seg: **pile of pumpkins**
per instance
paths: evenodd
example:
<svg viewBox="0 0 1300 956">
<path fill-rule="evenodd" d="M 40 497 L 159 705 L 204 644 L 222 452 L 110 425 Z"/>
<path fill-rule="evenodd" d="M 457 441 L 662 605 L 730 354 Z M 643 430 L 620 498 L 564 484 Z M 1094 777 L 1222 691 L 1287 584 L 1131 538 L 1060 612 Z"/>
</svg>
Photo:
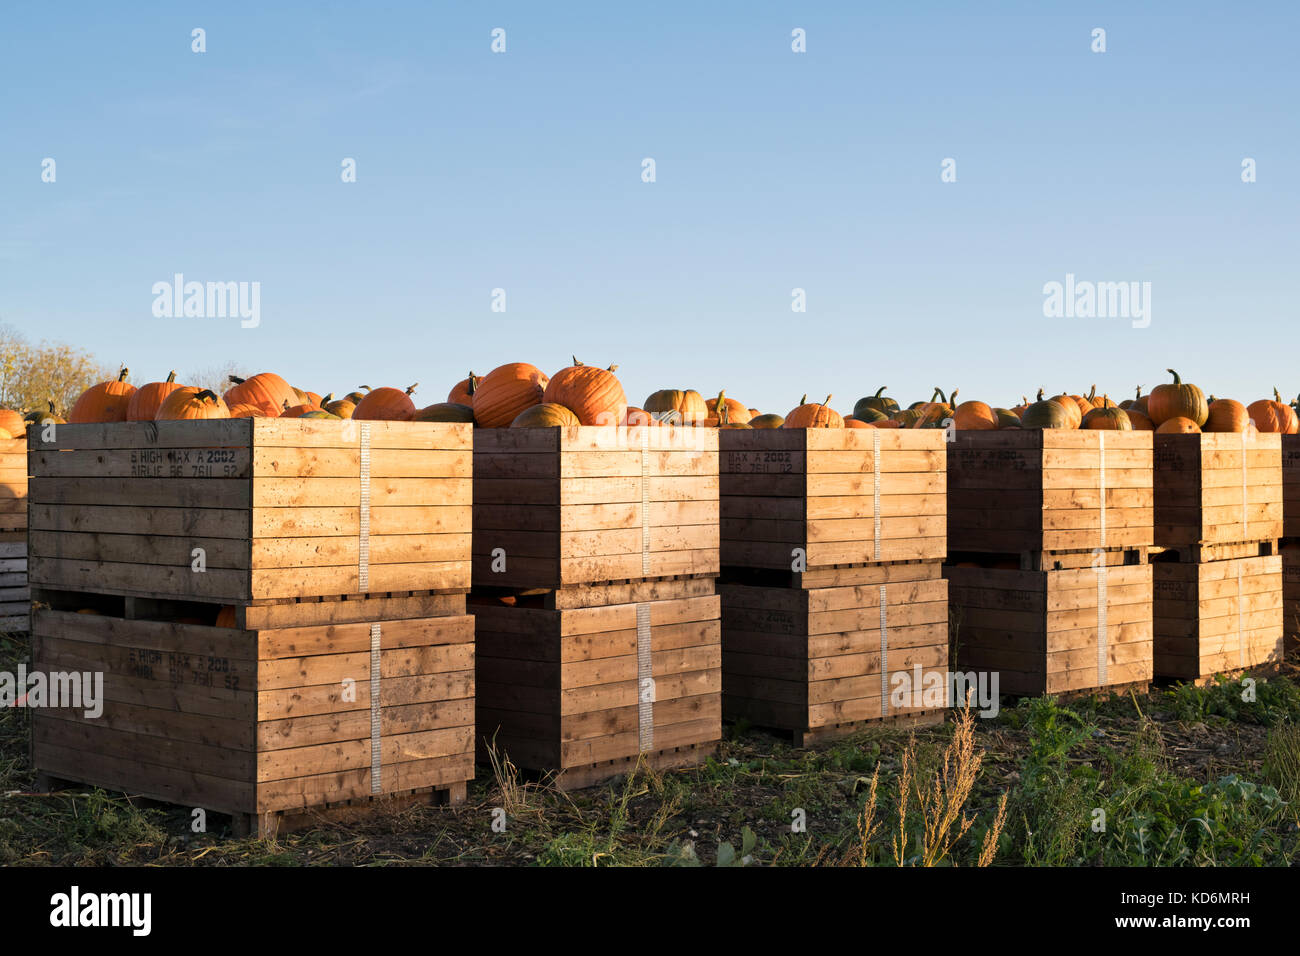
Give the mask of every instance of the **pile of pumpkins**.
<svg viewBox="0 0 1300 956">
<path fill-rule="evenodd" d="M 917 402 L 904 409 L 881 388 L 856 402 L 852 415 L 842 416 L 826 401 L 808 403 L 806 395 L 788 415 L 764 414 L 722 393 L 707 401 L 695 390 L 666 389 L 653 392 L 640 407 L 629 405 L 614 366 L 604 369 L 583 364 L 574 358 L 573 364 L 549 376 L 529 363 L 507 363 L 480 377 L 472 373 L 452 387 L 446 401 L 418 409 L 412 397 L 417 388 L 363 387 L 339 399 L 296 388 L 275 373 L 263 372 L 244 380 L 233 376 L 224 394 L 176 383 L 174 371 L 165 380 L 134 387 L 124 367 L 116 380 L 91 386 L 79 398 L 66 418 L 71 423 L 271 417 L 472 423 L 485 428 L 596 425 L 625 426 L 675 424 L 723 428 L 955 428 L 959 430 L 1042 429 L 1144 430 L 1171 433 L 1262 431 L 1292 434 L 1300 432 L 1296 406 L 1283 401 L 1275 388 L 1274 398 L 1250 403 L 1210 397 L 1169 369 L 1174 381 L 1117 404 L 1092 388 L 1088 395 L 1059 394 L 1046 399 L 1040 388 L 1036 400 L 1010 408 L 994 407 L 979 401 L 957 402 L 957 389 L 946 395 L 936 387 L 929 401 Z M 21 435 L 28 423 L 62 422 L 51 410 L 26 414 L 0 408 L 0 438 Z"/>
<path fill-rule="evenodd" d="M 1116 404 L 1105 395 L 1098 397 L 1094 385 L 1088 395 L 1060 394 L 1046 399 L 1041 388 L 1034 402 L 1022 398 L 1022 404 L 1009 409 L 990 406 L 980 401 L 956 402 L 957 389 L 948 396 L 936 388 L 929 402 L 918 402 L 903 410 L 880 389 L 875 394 L 859 400 L 847 425 L 859 420 L 871 427 L 898 428 L 944 428 L 950 425 L 959 430 L 1046 429 L 1142 430 L 1163 433 L 1241 432 L 1253 427 L 1256 431 L 1290 434 L 1300 433 L 1297 404 L 1284 402 L 1275 388 L 1273 398 L 1253 402 L 1248 406 L 1231 399 L 1206 398 L 1199 386 L 1182 382 L 1176 371 L 1169 369 L 1174 381 L 1157 386 L 1146 396 L 1138 388 L 1136 397 Z"/>
</svg>

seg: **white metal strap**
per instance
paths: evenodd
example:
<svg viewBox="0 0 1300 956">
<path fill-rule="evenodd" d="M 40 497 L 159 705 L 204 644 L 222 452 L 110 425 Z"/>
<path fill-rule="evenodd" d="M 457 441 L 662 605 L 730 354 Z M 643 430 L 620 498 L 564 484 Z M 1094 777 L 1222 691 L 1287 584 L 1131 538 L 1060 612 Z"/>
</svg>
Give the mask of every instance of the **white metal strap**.
<svg viewBox="0 0 1300 956">
<path fill-rule="evenodd" d="M 881 486 L 882 482 L 881 471 L 881 432 L 877 429 L 872 429 L 873 449 L 873 504 L 874 526 L 874 560 L 881 561 L 882 547 Z"/>
<path fill-rule="evenodd" d="M 371 787 L 372 795 L 382 793 L 381 698 L 381 655 L 380 651 L 382 624 L 376 623 L 371 625 L 370 634 L 370 705 L 371 727 Z"/>
<path fill-rule="evenodd" d="M 889 678 L 888 655 L 887 616 L 887 588 L 884 584 L 879 589 L 880 621 L 880 661 L 881 683 L 881 718 L 889 716 Z"/>
<path fill-rule="evenodd" d="M 1107 523 L 1106 498 L 1107 492 L 1106 477 L 1105 430 L 1099 430 L 1099 482 L 1100 504 L 1100 547 L 1104 550 L 1107 545 Z"/>
<path fill-rule="evenodd" d="M 360 508 L 359 515 L 358 588 L 361 593 L 369 592 L 370 536 L 371 472 L 371 423 L 364 420 L 360 425 Z"/>
<path fill-rule="evenodd" d="M 640 753 L 654 750 L 654 734 L 653 707 L 655 692 L 651 647 L 651 608 L 649 603 L 637 603 L 636 608 L 638 716 L 638 740 Z"/>
</svg>

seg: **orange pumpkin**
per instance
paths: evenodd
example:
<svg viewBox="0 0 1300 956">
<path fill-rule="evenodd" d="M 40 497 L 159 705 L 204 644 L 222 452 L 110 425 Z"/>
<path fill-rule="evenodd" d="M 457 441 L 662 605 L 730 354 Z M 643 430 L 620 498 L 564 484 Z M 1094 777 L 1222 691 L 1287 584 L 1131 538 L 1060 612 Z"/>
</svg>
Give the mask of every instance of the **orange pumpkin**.
<svg viewBox="0 0 1300 956">
<path fill-rule="evenodd" d="M 560 404 L 573 411 L 583 425 L 617 425 L 623 421 L 628 404 L 624 389 L 614 373 L 618 366 L 603 369 L 584 365 L 574 357 L 573 364 L 557 372 L 549 381 L 544 390 L 543 402 Z"/>
<path fill-rule="evenodd" d="M 1129 431 L 1133 429 L 1132 421 L 1126 410 L 1120 408 L 1103 396 L 1101 403 L 1097 404 L 1083 417 L 1081 428 L 1088 430 L 1122 430 Z"/>
<path fill-rule="evenodd" d="M 353 411 L 351 418 L 355 420 L 400 421 L 412 421 L 416 413 L 416 408 L 411 398 L 418 384 L 416 383 L 404 390 L 391 387 L 383 387 L 369 391 Z"/>
<path fill-rule="evenodd" d="M 843 418 L 836 411 L 829 407 L 829 402 L 832 396 L 828 395 L 824 403 L 808 403 L 806 394 L 801 400 L 801 404 L 786 415 L 782 428 L 844 428 Z"/>
<path fill-rule="evenodd" d="M 717 399 L 707 399 L 706 406 L 709 417 L 724 417 L 718 412 L 719 403 L 726 405 L 726 422 L 733 424 L 744 424 L 749 422 L 752 416 L 747 406 L 737 400 L 725 397 L 725 390 L 721 390 Z"/>
<path fill-rule="evenodd" d="M 996 430 L 998 426 L 998 417 L 991 407 L 981 401 L 967 401 L 959 405 L 954 411 L 952 417 L 954 427 L 959 430 Z"/>
<path fill-rule="evenodd" d="M 230 412 L 223 399 L 210 390 L 189 386 L 183 386 L 166 396 L 156 415 L 156 420 L 180 420 L 225 419 L 230 418 Z"/>
<path fill-rule="evenodd" d="M 1133 430 L 1138 431 L 1154 431 L 1155 427 L 1147 415 L 1137 409 L 1136 405 L 1124 410 L 1128 416 Z"/>
<path fill-rule="evenodd" d="M 1180 376 L 1173 369 L 1167 369 L 1174 378 L 1174 382 L 1156 386 L 1149 395 L 1146 413 L 1155 425 L 1159 426 L 1170 419 L 1178 417 L 1190 419 L 1199 427 L 1206 422 L 1208 415 L 1208 407 L 1201 389 L 1194 385 L 1182 383 Z"/>
<path fill-rule="evenodd" d="M 228 380 L 233 384 L 222 396 L 226 405 L 231 407 L 241 404 L 250 404 L 261 408 L 265 417 L 278 417 L 287 402 L 292 406 L 301 403 L 297 393 L 282 377 L 269 372 L 262 372 L 245 379 L 231 375 Z"/>
<path fill-rule="evenodd" d="M 245 403 L 227 407 L 231 418 L 253 418 L 268 417 L 265 412 L 260 406 Z"/>
<path fill-rule="evenodd" d="M 1175 416 L 1165 420 L 1156 429 L 1156 433 L 1173 434 L 1199 434 L 1201 430 L 1198 424 L 1192 419 L 1182 416 Z"/>
<path fill-rule="evenodd" d="M 495 428 L 508 427 L 521 412 L 530 407 L 541 403 L 548 380 L 547 376 L 534 366 L 526 363 L 508 363 L 493 370 L 478 381 L 471 403 L 476 421 L 480 427 Z"/>
<path fill-rule="evenodd" d="M 658 420 L 674 424 L 698 424 L 710 416 L 706 400 L 695 390 L 678 390 L 668 389 L 654 392 L 644 402 L 644 409 Z"/>
<path fill-rule="evenodd" d="M 625 414 L 622 424 L 627 427 L 656 426 L 661 424 L 660 420 L 656 418 L 645 410 L 634 406 L 629 406 Z"/>
<path fill-rule="evenodd" d="M 77 400 L 68 416 L 68 423 L 99 423 L 118 422 L 126 420 L 130 399 L 137 389 L 126 381 L 129 371 L 125 366 L 121 368 L 118 380 L 98 384 L 86 389 Z"/>
<path fill-rule="evenodd" d="M 1300 427 L 1295 411 L 1286 403 L 1281 400 L 1278 390 L 1274 388 L 1274 400 L 1261 400 L 1251 403 L 1248 407 L 1248 414 L 1258 430 L 1267 433 L 1295 434 Z"/>
<path fill-rule="evenodd" d="M 128 402 L 126 417 L 126 421 L 150 421 L 155 419 L 157 412 L 163 401 L 167 396 L 183 386 L 175 382 L 176 371 L 172 370 L 164 381 L 148 383 L 136 390 L 131 396 Z"/>
<path fill-rule="evenodd" d="M 873 427 L 871 423 L 866 422 L 851 416 L 843 417 L 844 428 L 869 428 Z"/>
<path fill-rule="evenodd" d="M 215 627 L 230 628 L 238 628 L 235 606 L 222 606 L 217 616 L 215 623 Z"/>
<path fill-rule="evenodd" d="M 1230 399 L 1217 399 L 1209 403 L 1207 419 L 1202 430 L 1207 433 L 1224 432 L 1245 432 L 1251 421 L 1250 416 L 1245 406 L 1240 402 Z"/>
<path fill-rule="evenodd" d="M 1062 393 L 1049 399 L 1062 407 L 1066 413 L 1068 423 L 1067 428 L 1077 429 L 1081 427 L 1083 411 L 1072 396 Z"/>
<path fill-rule="evenodd" d="M 25 434 L 27 422 L 19 411 L 6 408 L 0 408 L 0 427 L 14 437 Z"/>
<path fill-rule="evenodd" d="M 467 378 L 457 383 L 450 391 L 447 399 L 447 403 L 464 405 L 472 407 L 472 399 L 480 378 L 470 371 Z"/>
</svg>

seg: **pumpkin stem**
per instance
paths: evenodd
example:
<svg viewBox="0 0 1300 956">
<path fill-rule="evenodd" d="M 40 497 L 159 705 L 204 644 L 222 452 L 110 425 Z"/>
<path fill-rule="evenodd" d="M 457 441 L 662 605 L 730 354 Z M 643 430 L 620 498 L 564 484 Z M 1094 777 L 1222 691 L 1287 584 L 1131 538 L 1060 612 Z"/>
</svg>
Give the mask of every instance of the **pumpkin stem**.
<svg viewBox="0 0 1300 956">
<path fill-rule="evenodd" d="M 290 407 L 290 406 L 286 398 L 282 403 L 282 410 L 287 411 Z"/>
<path fill-rule="evenodd" d="M 234 385 L 239 385 L 244 383 L 245 379 L 239 377 L 234 375 L 228 376 L 228 381 Z"/>
<path fill-rule="evenodd" d="M 719 394 L 716 407 L 719 420 L 719 426 L 725 426 L 729 421 L 727 406 L 725 402 L 725 390 L 721 390 Z"/>
<path fill-rule="evenodd" d="M 55 414 L 55 405 L 52 399 L 47 400 L 48 408 L 51 415 Z"/>
<path fill-rule="evenodd" d="M 1095 401 L 1095 394 L 1096 386 L 1097 385 L 1093 384 L 1089 393 L 1087 396 L 1087 399 L 1090 403 Z M 1103 395 L 1103 400 L 1105 399 L 1105 395 Z"/>
<path fill-rule="evenodd" d="M 955 388 L 949 393 L 946 403 L 954 408 L 956 404 L 956 399 L 959 389 Z"/>
<path fill-rule="evenodd" d="M 408 387 L 405 392 L 408 396 L 414 393 L 419 383 L 417 382 Z"/>
<path fill-rule="evenodd" d="M 1141 385 L 1136 387 L 1135 400 L 1142 398 L 1141 397 L 1141 390 L 1143 386 Z"/>
<path fill-rule="evenodd" d="M 195 395 L 196 400 L 207 401 L 215 401 L 219 398 L 212 390 L 204 389 L 199 392 Z"/>
<path fill-rule="evenodd" d="M 802 397 L 800 401 L 800 406 L 807 404 L 807 392 Z"/>
<path fill-rule="evenodd" d="M 1044 398 L 1044 389 L 1040 387 L 1037 393 L 1036 401 L 1042 401 Z"/>
<path fill-rule="evenodd" d="M 945 403 L 947 401 L 941 389 L 936 386 L 930 398 L 930 403 L 934 403 L 936 396 Z"/>
<path fill-rule="evenodd" d="M 881 386 L 874 395 L 875 398 L 881 398 L 882 394 L 887 386 Z"/>
<path fill-rule="evenodd" d="M 372 390 L 370 386 L 366 385 L 362 385 L 357 388 L 362 389 L 368 392 Z"/>
<path fill-rule="evenodd" d="M 829 408 L 829 403 L 832 397 L 829 393 L 825 400 L 822 404 L 824 408 Z"/>
<path fill-rule="evenodd" d="M 1181 385 L 1181 379 L 1178 373 L 1172 369 L 1167 369 L 1168 372 L 1173 375 L 1173 384 L 1177 385 Z"/>
<path fill-rule="evenodd" d="M 171 370 L 166 379 L 166 383 L 174 383 L 176 374 L 175 370 Z"/>
<path fill-rule="evenodd" d="M 325 405 L 329 403 L 333 400 L 333 392 L 329 393 L 321 399 L 318 407 L 324 408 Z"/>
<path fill-rule="evenodd" d="M 576 359 L 576 356 L 572 356 L 574 366 L 579 367 L 583 365 L 580 361 Z"/>
<path fill-rule="evenodd" d="M 1276 385 L 1273 390 L 1274 395 L 1276 401 L 1281 402 L 1280 393 Z"/>
<path fill-rule="evenodd" d="M 619 366 L 616 364 L 611 364 L 607 370 L 611 373 L 615 373 Z"/>
<path fill-rule="evenodd" d="M 478 380 L 472 370 L 468 373 L 467 384 L 467 394 L 472 396 L 476 390 L 478 382 Z"/>
<path fill-rule="evenodd" d="M 120 369 L 119 376 L 117 381 L 121 382 L 125 382 L 129 373 L 129 369 L 123 365 Z"/>
</svg>

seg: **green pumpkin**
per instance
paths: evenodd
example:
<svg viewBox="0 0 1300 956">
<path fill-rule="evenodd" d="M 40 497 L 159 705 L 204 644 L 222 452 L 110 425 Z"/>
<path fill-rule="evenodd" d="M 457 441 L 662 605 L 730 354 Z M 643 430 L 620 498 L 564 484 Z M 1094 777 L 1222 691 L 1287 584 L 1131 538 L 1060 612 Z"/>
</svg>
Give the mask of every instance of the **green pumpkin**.
<svg viewBox="0 0 1300 956">
<path fill-rule="evenodd" d="M 1094 429 L 1132 431 L 1132 422 L 1126 410 L 1118 407 L 1107 407 L 1103 408 L 1095 408 L 1083 416 L 1081 429 Z"/>
<path fill-rule="evenodd" d="M 322 409 L 314 409 L 296 417 L 303 419 L 314 419 L 341 420 L 340 416 L 335 415 Z"/>
<path fill-rule="evenodd" d="M 445 402 L 433 404 L 417 411 L 414 417 L 413 421 L 424 422 L 474 423 L 473 408 L 462 404 Z"/>
<path fill-rule="evenodd" d="M 1037 401 L 1029 406 L 1021 417 L 1021 427 L 1028 429 L 1068 429 L 1070 425 L 1070 416 L 1064 407 L 1057 402 L 1050 400 Z"/>
<path fill-rule="evenodd" d="M 565 406 L 555 403 L 542 403 L 530 407 L 518 415 L 511 423 L 510 428 L 529 427 L 555 427 L 576 426 L 581 424 L 576 414 Z"/>
<path fill-rule="evenodd" d="M 754 417 L 750 420 L 749 425 L 755 429 L 776 429 L 781 428 L 784 423 L 784 417 L 777 414 L 768 413 Z"/>
<path fill-rule="evenodd" d="M 855 409 L 855 413 L 852 417 L 864 422 L 871 422 L 888 420 L 889 415 L 875 408 L 867 408 Z"/>
<path fill-rule="evenodd" d="M 883 395 L 886 386 L 881 386 L 874 395 L 864 397 L 858 400 L 854 407 L 853 417 L 863 421 L 880 420 L 869 417 L 868 413 L 872 411 L 880 413 L 881 417 L 885 418 L 899 410 L 898 403 L 893 399 Z"/>
<path fill-rule="evenodd" d="M 995 408 L 993 409 L 997 422 L 997 429 L 1012 428 L 1021 428 L 1021 421 L 1020 417 L 1010 410 L 1003 408 Z"/>
</svg>

